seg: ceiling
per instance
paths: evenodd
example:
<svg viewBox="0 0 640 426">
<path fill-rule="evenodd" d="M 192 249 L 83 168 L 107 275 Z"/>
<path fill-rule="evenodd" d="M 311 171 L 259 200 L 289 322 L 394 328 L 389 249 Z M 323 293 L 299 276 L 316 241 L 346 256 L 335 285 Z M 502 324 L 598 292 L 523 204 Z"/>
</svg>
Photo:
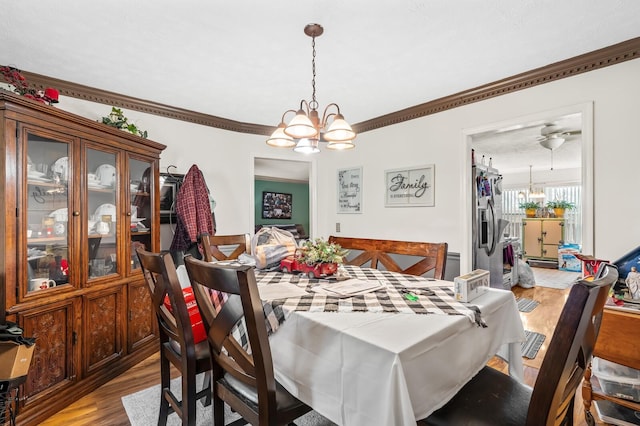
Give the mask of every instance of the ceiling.
<svg viewBox="0 0 640 426">
<path fill-rule="evenodd" d="M 298 108 L 300 100 L 311 98 L 311 39 L 302 32 L 307 23 L 320 23 L 325 33 L 316 39 L 316 90 L 321 111 L 330 102 L 338 103 L 346 119 L 353 124 L 450 95 L 640 36 L 640 3 L 636 0 L 493 0 L 489 2 L 476 0 L 380 0 L 258 1 L 152 0 L 96 2 L 73 0 L 5 2 L 0 20 L 0 64 L 91 87 L 240 122 L 276 126 L 285 110 Z"/>
<path fill-rule="evenodd" d="M 552 117 L 548 119 L 515 124 L 509 127 L 493 129 L 485 132 L 472 135 L 472 147 L 475 151 L 477 161 L 481 161 L 483 155 L 486 163 L 492 158 L 492 165 L 504 174 L 528 172 L 531 164 L 533 171 L 546 170 L 577 169 L 581 167 L 582 136 L 580 132 L 583 124 L 581 113 Z M 556 131 L 568 134 L 562 137 L 566 140 L 558 147 L 552 150 L 544 147 L 539 143 L 544 125 L 556 125 Z"/>
</svg>

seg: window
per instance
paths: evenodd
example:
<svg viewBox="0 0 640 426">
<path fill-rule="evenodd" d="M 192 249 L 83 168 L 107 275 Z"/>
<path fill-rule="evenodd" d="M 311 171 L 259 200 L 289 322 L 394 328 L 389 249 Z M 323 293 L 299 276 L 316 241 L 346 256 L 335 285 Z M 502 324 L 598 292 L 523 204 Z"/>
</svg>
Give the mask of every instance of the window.
<svg viewBox="0 0 640 426">
<path fill-rule="evenodd" d="M 565 211 L 565 242 L 578 244 L 582 245 L 582 203 L 581 186 L 577 185 L 569 185 L 565 186 L 550 187 L 544 188 L 545 198 L 540 204 L 545 207 L 547 201 L 554 200 L 565 200 L 574 203 L 577 208 Z M 511 237 L 522 238 L 522 220 L 525 216 L 525 211 L 518 207 L 529 190 L 526 186 L 521 188 L 512 188 L 503 190 L 503 219 L 510 221 L 507 231 Z"/>
</svg>

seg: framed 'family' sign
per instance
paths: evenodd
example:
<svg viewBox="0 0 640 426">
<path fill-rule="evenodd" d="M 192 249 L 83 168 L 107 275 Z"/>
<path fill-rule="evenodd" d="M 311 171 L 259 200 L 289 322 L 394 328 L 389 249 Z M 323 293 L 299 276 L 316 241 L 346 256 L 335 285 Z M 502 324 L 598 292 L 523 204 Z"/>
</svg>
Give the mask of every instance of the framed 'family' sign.
<svg viewBox="0 0 640 426">
<path fill-rule="evenodd" d="M 341 169 L 338 170 L 338 198 L 337 213 L 362 213 L 362 167 L 357 168 Z"/>
<path fill-rule="evenodd" d="M 434 189 L 435 166 L 433 164 L 411 168 L 395 169 L 385 171 L 385 207 L 392 207 L 435 206 Z"/>
</svg>

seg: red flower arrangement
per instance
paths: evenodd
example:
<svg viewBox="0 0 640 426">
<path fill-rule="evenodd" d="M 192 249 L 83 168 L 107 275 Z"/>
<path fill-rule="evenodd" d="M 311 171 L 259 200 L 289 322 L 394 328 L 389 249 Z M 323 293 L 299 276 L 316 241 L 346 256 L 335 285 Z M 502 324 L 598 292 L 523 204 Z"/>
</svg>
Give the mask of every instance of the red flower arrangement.
<svg viewBox="0 0 640 426">
<path fill-rule="evenodd" d="M 35 89 L 29 88 L 29 84 L 27 83 L 26 79 L 17 68 L 6 66 L 0 66 L 0 72 L 6 81 L 14 87 L 14 91 L 19 94 L 28 98 L 36 100 L 36 101 L 50 105 L 54 103 L 58 103 L 59 91 L 52 88 L 47 88 L 43 91 L 36 91 Z"/>
</svg>

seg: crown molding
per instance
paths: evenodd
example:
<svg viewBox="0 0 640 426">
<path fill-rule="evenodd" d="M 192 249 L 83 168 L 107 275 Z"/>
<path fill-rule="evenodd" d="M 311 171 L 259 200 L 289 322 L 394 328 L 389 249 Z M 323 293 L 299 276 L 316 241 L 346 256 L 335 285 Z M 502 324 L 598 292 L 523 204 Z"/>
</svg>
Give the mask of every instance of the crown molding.
<svg viewBox="0 0 640 426">
<path fill-rule="evenodd" d="M 361 133 L 455 108 L 543 84 L 635 59 L 640 58 L 640 37 L 542 67 L 484 85 L 421 104 L 354 124 L 353 128 L 357 133 Z M 276 128 L 271 126 L 240 122 L 132 97 L 37 74 L 24 71 L 22 73 L 30 83 L 38 88 L 55 87 L 63 95 L 93 102 L 130 109 L 167 118 L 179 120 L 236 132 L 263 135 L 270 135 Z"/>
<path fill-rule="evenodd" d="M 408 108 L 358 123 L 352 126 L 355 132 L 360 133 L 429 115 L 525 89 L 613 65 L 640 57 L 640 37 L 545 66 L 491 83 Z"/>
<path fill-rule="evenodd" d="M 48 87 L 55 87 L 62 95 L 93 102 L 142 112 L 167 118 L 189 122 L 236 132 L 244 133 L 270 135 L 274 128 L 268 126 L 241 122 L 167 105 L 82 85 L 67 81 L 21 70 L 21 72 L 32 86 L 41 89 Z"/>
</svg>

